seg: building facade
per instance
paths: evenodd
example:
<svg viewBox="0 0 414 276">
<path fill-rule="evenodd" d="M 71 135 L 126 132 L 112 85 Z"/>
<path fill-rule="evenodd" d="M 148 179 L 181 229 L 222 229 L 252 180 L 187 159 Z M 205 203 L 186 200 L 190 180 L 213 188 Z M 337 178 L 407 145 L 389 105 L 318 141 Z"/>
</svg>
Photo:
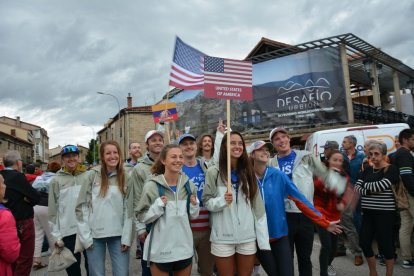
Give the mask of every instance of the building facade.
<svg viewBox="0 0 414 276">
<path fill-rule="evenodd" d="M 49 161 L 49 138 L 46 130 L 39 126 L 25 122 L 21 121 L 19 115 L 15 119 L 4 116 L 0 117 L 0 118 L 0 131 L 22 140 L 26 141 L 32 144 L 32 149 L 33 153 L 31 162 L 38 162 L 46 165 Z"/>
<path fill-rule="evenodd" d="M 120 113 L 117 114 L 105 124 L 103 129 L 99 130 L 97 133 L 99 143 L 109 140 L 113 140 L 120 144 L 124 158 L 128 158 L 129 146 L 130 142 L 137 142 L 141 144 L 142 150 L 145 153 L 145 148 L 144 137 L 147 132 L 155 128 L 155 124 L 153 119 L 151 106 L 132 107 L 132 98 L 129 93 L 127 100 L 127 107 L 120 110 Z"/>
</svg>

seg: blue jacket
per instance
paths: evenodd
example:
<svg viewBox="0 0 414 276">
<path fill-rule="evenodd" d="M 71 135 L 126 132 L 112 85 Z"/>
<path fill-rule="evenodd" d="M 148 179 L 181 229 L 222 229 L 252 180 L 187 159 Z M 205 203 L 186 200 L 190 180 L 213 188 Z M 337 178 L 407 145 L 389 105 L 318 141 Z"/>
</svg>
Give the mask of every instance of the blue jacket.
<svg viewBox="0 0 414 276">
<path fill-rule="evenodd" d="M 361 152 L 357 150 L 355 152 L 355 157 L 350 160 L 345 152 L 344 155 L 343 153 L 344 159 L 349 161 L 350 169 L 350 181 L 354 186 L 359 177 L 362 164 L 365 157 L 364 153 Z"/>
<path fill-rule="evenodd" d="M 325 228 L 328 228 L 329 222 L 314 207 L 297 188 L 289 178 L 281 171 L 273 167 L 268 167 L 263 180 L 258 181 L 258 183 L 260 192 L 264 201 L 267 218 L 269 235 L 270 238 L 279 238 L 288 235 L 288 227 L 286 219 L 285 206 L 284 201 L 288 198 L 294 201 L 297 206 L 302 212 L 316 223 Z"/>
</svg>

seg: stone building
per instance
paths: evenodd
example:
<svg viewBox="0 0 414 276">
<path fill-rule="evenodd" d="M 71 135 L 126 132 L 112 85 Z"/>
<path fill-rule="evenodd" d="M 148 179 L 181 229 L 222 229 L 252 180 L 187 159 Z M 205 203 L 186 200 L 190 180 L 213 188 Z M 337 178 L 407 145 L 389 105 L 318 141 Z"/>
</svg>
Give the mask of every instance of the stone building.
<svg viewBox="0 0 414 276">
<path fill-rule="evenodd" d="M 7 148 L 16 149 L 22 147 L 22 143 L 25 145 L 32 144 L 31 148 L 32 154 L 26 154 L 25 152 L 25 157 L 28 163 L 39 162 L 43 164 L 47 164 L 49 156 L 49 138 L 46 130 L 39 126 L 29 123 L 21 121 L 19 115 L 14 119 L 3 115 L 0 119 L 0 131 L 14 138 L 8 138 L 7 143 Z M 23 143 L 24 140 L 28 143 Z"/>
<path fill-rule="evenodd" d="M 29 164 L 34 162 L 33 149 L 33 143 L 26 140 L 20 138 L 15 135 L 14 135 L 0 131 L 0 160 L 3 160 L 3 157 L 6 152 L 10 150 L 16 150 L 20 152 L 22 159 L 23 163 L 25 164 Z"/>
<path fill-rule="evenodd" d="M 105 124 L 103 129 L 99 130 L 97 133 L 99 143 L 109 140 L 114 140 L 119 143 L 125 159 L 128 155 L 128 147 L 131 142 L 138 142 L 141 144 L 143 153 L 145 152 L 144 137 L 147 131 L 155 128 L 155 124 L 153 119 L 151 106 L 144 106 L 132 107 L 132 98 L 130 94 L 127 98 L 127 107 L 121 109 L 119 113 L 117 114 Z"/>
</svg>

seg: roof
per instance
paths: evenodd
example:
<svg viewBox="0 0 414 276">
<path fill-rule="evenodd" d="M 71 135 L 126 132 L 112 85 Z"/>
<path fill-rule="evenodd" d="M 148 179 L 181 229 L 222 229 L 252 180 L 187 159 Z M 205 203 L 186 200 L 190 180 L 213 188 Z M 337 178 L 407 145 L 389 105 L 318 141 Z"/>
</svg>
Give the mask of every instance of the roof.
<svg viewBox="0 0 414 276">
<path fill-rule="evenodd" d="M 377 61 L 383 65 L 383 73 L 379 76 L 380 88 L 393 92 L 392 74 L 394 70 L 400 73 L 400 88 L 406 87 L 408 81 L 414 79 L 414 70 L 399 60 L 391 56 L 351 33 L 324 38 L 295 45 L 290 45 L 275 41 L 266 38 L 262 38 L 252 51 L 248 55 L 244 60 L 251 60 L 254 64 L 266 61 L 272 59 L 278 58 L 302 52 L 313 49 L 317 49 L 329 47 L 338 47 L 342 44 L 345 44 L 349 66 L 351 83 L 357 84 L 370 87 L 370 80 L 363 68 L 363 61 L 368 58 Z"/>
<path fill-rule="evenodd" d="M 28 145 L 33 146 L 34 144 L 28 141 L 17 137 L 4 132 L 0 131 L 0 135 L 2 135 L 8 137 L 10 139 L 15 140 Z"/>
</svg>

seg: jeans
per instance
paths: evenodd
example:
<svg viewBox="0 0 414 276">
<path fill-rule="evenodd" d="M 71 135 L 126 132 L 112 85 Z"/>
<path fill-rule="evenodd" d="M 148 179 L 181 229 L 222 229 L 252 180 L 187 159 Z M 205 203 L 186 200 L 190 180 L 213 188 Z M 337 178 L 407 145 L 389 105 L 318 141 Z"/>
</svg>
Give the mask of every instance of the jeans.
<svg viewBox="0 0 414 276">
<path fill-rule="evenodd" d="M 329 232 L 325 229 L 319 226 L 318 227 L 318 232 L 321 244 L 321 248 L 319 256 L 320 272 L 320 276 L 327 276 L 327 270 L 329 265 L 331 265 L 332 261 L 333 261 L 336 250 L 337 242 L 337 236 Z"/>
<path fill-rule="evenodd" d="M 287 236 L 284 236 L 275 241 L 270 243 L 271 251 L 263 250 L 258 250 L 257 256 L 267 275 L 272 276 L 293 276 L 294 274 L 293 261 L 291 253 L 291 249 L 289 244 L 289 240 Z"/>
<path fill-rule="evenodd" d="M 81 253 L 78 253 L 74 254 L 75 245 L 76 241 L 76 234 L 74 234 L 63 238 L 62 240 L 64 243 L 66 248 L 68 248 L 73 254 L 77 261 L 78 262 L 76 262 L 66 269 L 67 274 L 71 276 L 82 276 L 81 271 Z M 87 274 L 88 275 L 89 275 L 88 266 L 88 259 L 84 250 L 85 267 Z"/>
<path fill-rule="evenodd" d="M 87 249 L 86 251 L 88 256 L 89 266 L 89 271 L 91 276 L 105 276 L 105 266 L 106 250 L 107 248 L 111 259 L 112 267 L 112 275 L 121 276 L 129 276 L 129 249 L 125 252 L 121 252 L 121 239 L 120 235 L 115 237 L 109 237 L 103 238 L 93 239 L 93 248 Z"/>
<path fill-rule="evenodd" d="M 32 268 L 34 250 L 35 240 L 35 232 L 33 219 L 26 219 L 18 221 L 21 226 L 22 232 L 20 240 L 21 246 L 19 257 L 13 265 L 13 271 L 14 275 L 25 276 L 29 276 Z"/>
<path fill-rule="evenodd" d="M 312 276 L 312 267 L 311 256 L 313 247 L 314 233 L 314 225 L 312 221 L 302 213 L 286 213 L 287 220 L 288 224 L 289 238 L 290 247 L 292 251 L 291 257 L 294 258 L 294 252 L 295 248 L 298 261 L 298 268 L 300 276 Z"/>
</svg>

